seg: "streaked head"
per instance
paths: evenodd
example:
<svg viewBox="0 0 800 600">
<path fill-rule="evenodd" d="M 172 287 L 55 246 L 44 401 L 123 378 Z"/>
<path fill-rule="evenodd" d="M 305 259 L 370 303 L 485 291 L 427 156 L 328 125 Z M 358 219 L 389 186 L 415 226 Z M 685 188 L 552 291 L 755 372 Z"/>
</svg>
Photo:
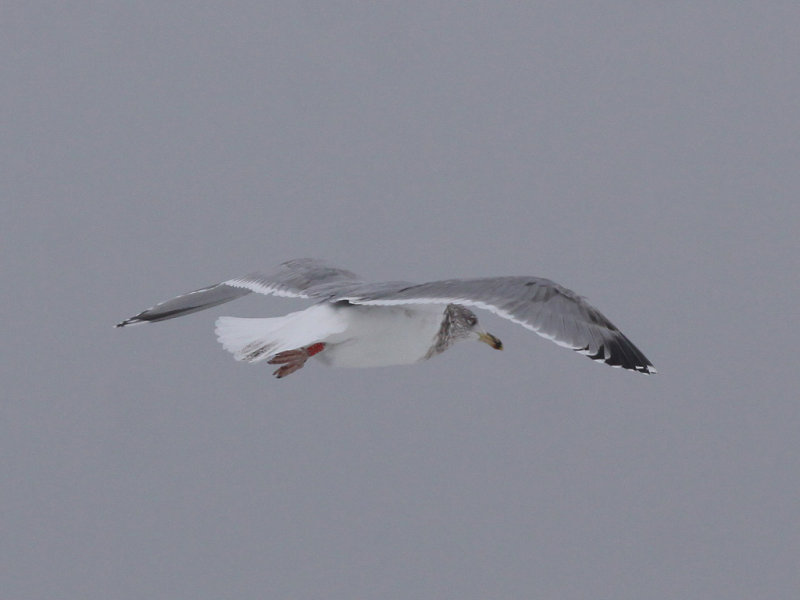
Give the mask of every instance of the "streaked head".
<svg viewBox="0 0 800 600">
<path fill-rule="evenodd" d="M 503 348 L 501 340 L 484 330 L 480 325 L 477 316 L 472 311 L 465 307 L 460 305 L 450 304 L 446 310 L 446 319 L 449 335 L 453 341 L 464 339 L 472 339 L 483 342 L 495 349 L 500 350 Z"/>
</svg>

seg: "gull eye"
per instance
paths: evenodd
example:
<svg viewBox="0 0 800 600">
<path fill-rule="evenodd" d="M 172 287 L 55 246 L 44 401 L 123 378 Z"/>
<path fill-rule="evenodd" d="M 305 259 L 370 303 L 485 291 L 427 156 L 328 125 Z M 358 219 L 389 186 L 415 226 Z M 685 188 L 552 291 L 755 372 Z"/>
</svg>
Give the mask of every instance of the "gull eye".
<svg viewBox="0 0 800 600">
<path fill-rule="evenodd" d="M 477 323 L 477 317 L 474 315 L 469 315 L 467 318 L 467 322 L 470 327 L 474 327 Z"/>
</svg>

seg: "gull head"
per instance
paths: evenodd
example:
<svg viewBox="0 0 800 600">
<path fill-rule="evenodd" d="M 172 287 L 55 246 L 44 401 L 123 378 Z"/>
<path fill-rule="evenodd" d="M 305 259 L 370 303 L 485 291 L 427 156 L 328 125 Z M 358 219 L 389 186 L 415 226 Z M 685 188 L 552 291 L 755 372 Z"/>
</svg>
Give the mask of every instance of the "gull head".
<svg viewBox="0 0 800 600">
<path fill-rule="evenodd" d="M 470 310 L 462 305 L 450 304 L 447 308 L 445 314 L 446 324 L 449 334 L 453 341 L 464 340 L 474 340 L 486 343 L 493 348 L 499 350 L 503 348 L 501 340 L 484 330 L 480 325 L 477 316 Z"/>
</svg>

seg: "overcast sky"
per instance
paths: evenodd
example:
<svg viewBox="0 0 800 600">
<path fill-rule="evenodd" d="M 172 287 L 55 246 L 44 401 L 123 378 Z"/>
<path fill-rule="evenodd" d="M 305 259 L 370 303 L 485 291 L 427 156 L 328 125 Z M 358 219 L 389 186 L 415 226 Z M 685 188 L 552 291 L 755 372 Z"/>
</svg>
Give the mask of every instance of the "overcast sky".
<svg viewBox="0 0 800 600">
<path fill-rule="evenodd" d="M 787 599 L 800 596 L 800 415 L 797 346 L 800 249 L 800 12 L 795 2 L 364 2 L 12 2 L 0 9 L 2 195 L 2 401 L 0 405 L 0 597 L 12 599 L 118 599 L 321 598 Z M 174 295 L 301 256 L 320 256 L 373 280 L 523 275 L 548 276 L 588 297 L 653 360 L 660 373 L 650 377 L 601 366 L 491 315 L 480 315 L 485 326 L 504 341 L 504 353 L 465 343 L 421 365 L 375 369 L 331 369 L 315 361 L 285 380 L 274 380 L 269 366 L 236 363 L 214 340 L 216 316 L 276 316 L 305 306 L 297 300 L 252 297 L 166 323 L 115 331 L 113 323 Z"/>
</svg>

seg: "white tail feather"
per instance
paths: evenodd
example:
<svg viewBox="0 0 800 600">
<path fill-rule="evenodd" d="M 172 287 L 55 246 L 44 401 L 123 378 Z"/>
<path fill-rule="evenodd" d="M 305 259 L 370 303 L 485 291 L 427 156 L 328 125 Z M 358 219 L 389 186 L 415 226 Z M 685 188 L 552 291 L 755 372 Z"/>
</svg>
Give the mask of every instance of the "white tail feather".
<svg viewBox="0 0 800 600">
<path fill-rule="evenodd" d="M 284 317 L 272 318 L 252 318 L 220 317 L 216 322 L 215 332 L 218 340 L 228 352 L 232 353 L 236 360 L 251 362 L 255 362 L 265 359 L 279 351 L 272 348 L 277 345 L 276 335 L 284 321 Z"/>
<path fill-rule="evenodd" d="M 243 318 L 223 316 L 217 319 L 215 330 L 218 340 L 226 350 L 233 354 L 236 360 L 251 362 L 258 362 L 271 357 L 280 352 L 304 347 L 326 339 L 331 335 L 344 331 L 345 324 L 335 316 L 333 308 L 323 304 L 310 307 L 303 311 L 294 312 L 282 317 L 266 318 Z"/>
</svg>

